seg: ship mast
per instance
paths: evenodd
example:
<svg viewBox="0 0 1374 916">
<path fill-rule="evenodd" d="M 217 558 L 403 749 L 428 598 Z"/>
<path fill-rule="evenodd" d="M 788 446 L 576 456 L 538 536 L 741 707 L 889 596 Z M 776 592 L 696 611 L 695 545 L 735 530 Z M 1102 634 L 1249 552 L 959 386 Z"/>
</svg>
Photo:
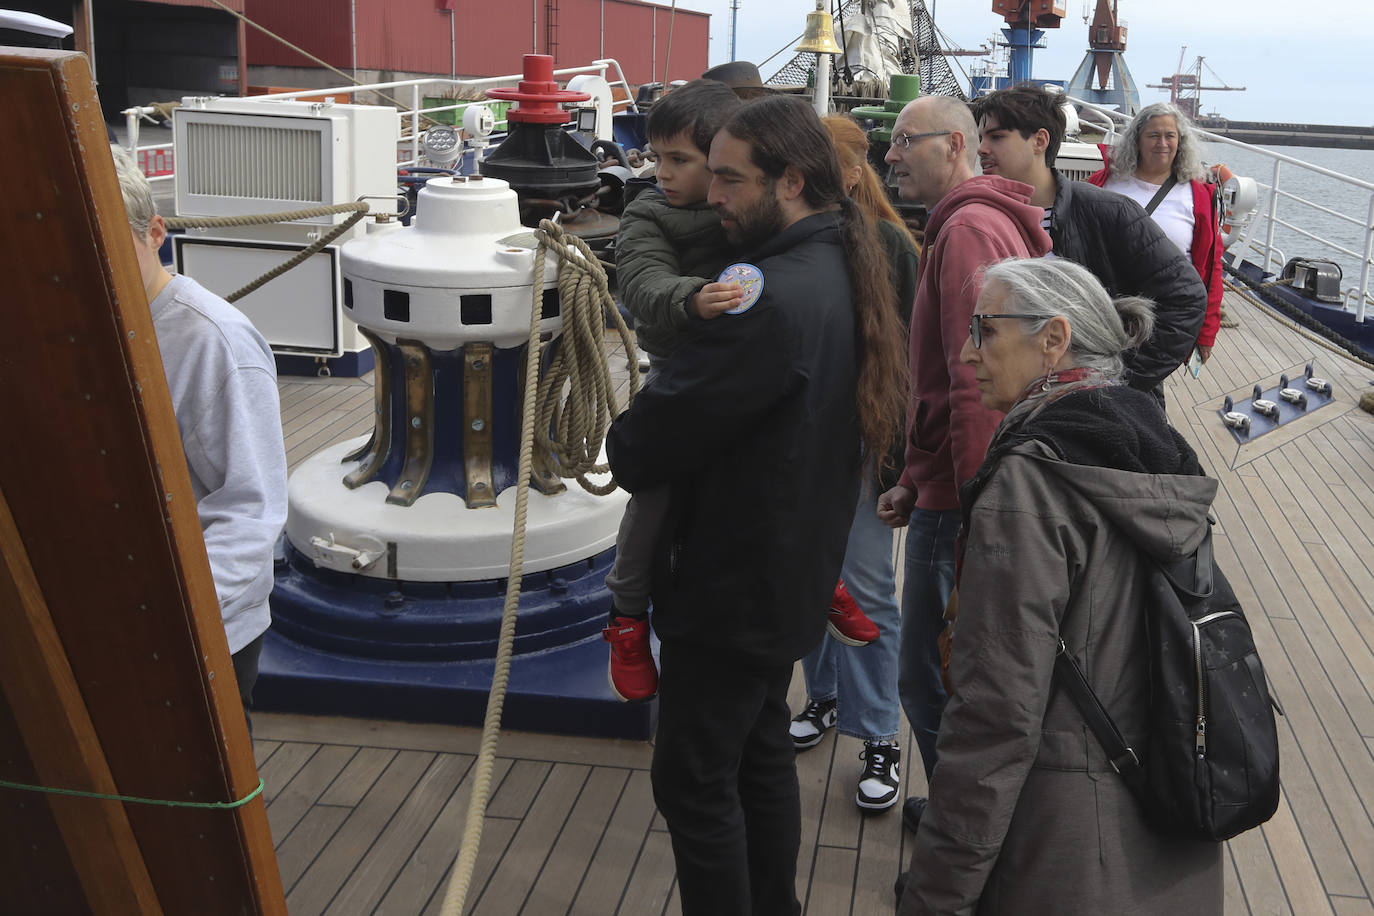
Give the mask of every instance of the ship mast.
<svg viewBox="0 0 1374 916">
<path fill-rule="evenodd" d="M 730 42 L 730 61 L 737 60 L 736 50 L 738 13 L 740 5 L 740 0 L 731 0 L 731 19 Z"/>
</svg>

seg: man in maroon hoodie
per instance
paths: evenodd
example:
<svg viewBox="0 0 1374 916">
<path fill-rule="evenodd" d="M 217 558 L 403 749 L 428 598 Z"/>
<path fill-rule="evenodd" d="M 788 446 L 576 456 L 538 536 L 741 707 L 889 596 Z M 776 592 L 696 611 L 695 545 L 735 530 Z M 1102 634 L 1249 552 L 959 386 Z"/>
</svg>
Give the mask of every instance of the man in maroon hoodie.
<svg viewBox="0 0 1374 916">
<path fill-rule="evenodd" d="M 930 211 L 910 328 L 911 395 L 904 471 L 897 486 L 880 496 L 877 514 L 890 526 L 908 525 L 899 671 L 899 695 L 929 778 L 936 764 L 936 739 L 946 696 L 940 678 L 938 636 L 943 627 L 943 612 L 954 584 L 954 542 L 960 520 L 958 489 L 980 466 L 992 434 L 1003 415 L 983 407 L 973 372 L 959 360 L 981 286 L 980 269 L 1008 257 L 1040 257 L 1050 250 L 1050 238 L 1041 226 L 1044 210 L 1029 203 L 1033 187 L 996 176 L 975 176 L 978 132 L 968 105 L 952 97 L 926 96 L 907 104 L 896 121 L 886 162 L 891 163 L 901 197 L 923 203 Z M 914 831 L 927 799 L 910 797 L 903 806 L 903 822 Z"/>
</svg>

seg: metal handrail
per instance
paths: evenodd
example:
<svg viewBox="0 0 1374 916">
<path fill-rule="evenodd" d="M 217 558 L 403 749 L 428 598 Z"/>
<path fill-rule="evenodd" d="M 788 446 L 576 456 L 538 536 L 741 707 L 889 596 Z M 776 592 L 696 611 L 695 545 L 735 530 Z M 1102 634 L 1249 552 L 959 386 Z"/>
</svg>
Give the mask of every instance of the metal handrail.
<svg viewBox="0 0 1374 916">
<path fill-rule="evenodd" d="M 372 91 L 410 89 L 410 108 L 398 111 L 404 125 L 408 119 L 408 130 L 403 130 L 400 140 L 410 142 L 410 158 L 397 163 L 402 167 L 414 164 L 420 160 L 420 120 L 432 113 L 463 110 L 472 105 L 486 103 L 480 100 L 460 101 L 448 106 L 421 107 L 421 88 L 428 86 L 439 88 L 478 88 L 502 85 L 513 85 L 523 79 L 523 73 L 502 76 L 459 79 L 444 77 L 427 77 L 405 80 L 313 89 L 304 89 L 253 96 L 255 100 L 293 100 L 302 97 L 312 98 Z M 588 65 L 553 70 L 553 76 L 558 77 L 595 73 L 606 79 L 608 85 L 621 87 L 628 98 L 612 101 L 612 108 L 625 107 L 634 112 L 639 112 L 633 93 L 619 62 L 613 58 L 601 58 Z M 135 157 L 140 150 L 166 148 L 172 145 L 137 146 L 139 118 L 155 112 L 152 107 L 134 107 L 123 110 L 128 130 L 128 146 L 130 154 Z M 608 72 L 613 67 L 617 78 L 611 79 Z M 151 180 L 168 180 L 173 176 L 162 176 Z M 505 125 L 507 121 L 501 120 L 496 125 Z"/>
<path fill-rule="evenodd" d="M 1253 218 L 1242 232 L 1239 241 L 1256 250 L 1264 259 L 1264 269 L 1268 269 L 1273 253 L 1277 250 L 1273 243 L 1275 227 L 1280 225 L 1333 250 L 1358 260 L 1362 264 L 1359 285 L 1348 287 L 1342 294 L 1342 302 L 1355 298 L 1355 316 L 1358 323 L 1365 319 L 1368 304 L 1374 303 L 1371 293 L 1371 269 L 1374 265 L 1374 184 L 1282 153 L 1275 152 L 1195 128 L 1204 140 L 1247 150 L 1273 160 L 1273 175 L 1269 185 L 1256 181 L 1257 186 L 1270 192 L 1265 206 L 1255 211 L 1265 219 L 1264 241 L 1258 247 L 1252 240 L 1261 220 Z M 1369 193 L 1368 218 L 1363 221 L 1280 189 L 1280 169 L 1285 163 L 1338 181 Z M 1298 227 L 1277 217 L 1279 198 L 1286 198 L 1364 229 L 1364 255 Z M 1121 113 L 1072 96 L 1066 96 L 1073 102 L 1108 118 L 1110 123 L 1130 120 Z M 1109 139 L 1115 131 L 1108 131 Z"/>
</svg>

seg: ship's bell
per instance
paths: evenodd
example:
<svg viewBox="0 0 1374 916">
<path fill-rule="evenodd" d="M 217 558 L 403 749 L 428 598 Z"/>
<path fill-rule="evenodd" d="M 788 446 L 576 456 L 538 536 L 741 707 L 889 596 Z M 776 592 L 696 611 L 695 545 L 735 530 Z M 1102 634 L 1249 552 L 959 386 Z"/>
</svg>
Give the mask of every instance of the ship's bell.
<svg viewBox="0 0 1374 916">
<path fill-rule="evenodd" d="M 807 52 L 837 55 L 843 53 L 840 47 L 835 40 L 833 20 L 830 14 L 818 9 L 808 14 L 802 42 L 794 49 L 799 52 Z"/>
</svg>

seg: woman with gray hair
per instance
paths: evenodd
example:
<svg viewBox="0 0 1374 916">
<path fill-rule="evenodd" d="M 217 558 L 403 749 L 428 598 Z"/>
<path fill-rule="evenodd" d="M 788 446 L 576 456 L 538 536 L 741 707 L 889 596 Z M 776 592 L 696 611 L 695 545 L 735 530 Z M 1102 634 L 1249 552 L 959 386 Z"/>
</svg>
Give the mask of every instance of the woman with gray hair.
<svg viewBox="0 0 1374 916">
<path fill-rule="evenodd" d="M 950 653 L 950 696 L 941 724 L 928 808 L 920 821 L 899 914 L 1221 914 L 1223 902 L 1221 845 L 1153 833 L 1129 788 L 1114 770 L 1072 699 L 1054 686 L 1056 653 L 1073 655 L 1131 745 L 1146 738 L 1149 695 L 1144 596 L 1150 562 L 1185 558 L 1203 541 L 1216 483 L 1204 476 L 1194 451 L 1168 423 L 1151 396 L 1119 382 L 1122 352 L 1147 338 L 1153 320 L 1148 300 L 1111 300 L 1092 274 L 1069 260 L 1028 259 L 989 267 L 960 359 L 973 368 L 984 405 L 1006 413 L 980 470 L 960 491 L 963 520 L 957 569 L 958 613 Z"/>
<path fill-rule="evenodd" d="M 1154 103 L 1143 108 L 1110 147 L 1102 146 L 1106 167 L 1090 176 L 1087 182 L 1134 199 L 1145 208 L 1171 241 L 1189 256 L 1208 290 L 1207 312 L 1196 346 L 1200 360 L 1205 363 L 1211 354 L 1219 326 L 1222 289 L 1221 257 L 1224 247 L 1219 234 L 1216 209 L 1218 187 L 1205 181 L 1206 173 L 1201 161 L 1200 139 L 1193 125 L 1177 107 L 1168 103 Z"/>
</svg>

